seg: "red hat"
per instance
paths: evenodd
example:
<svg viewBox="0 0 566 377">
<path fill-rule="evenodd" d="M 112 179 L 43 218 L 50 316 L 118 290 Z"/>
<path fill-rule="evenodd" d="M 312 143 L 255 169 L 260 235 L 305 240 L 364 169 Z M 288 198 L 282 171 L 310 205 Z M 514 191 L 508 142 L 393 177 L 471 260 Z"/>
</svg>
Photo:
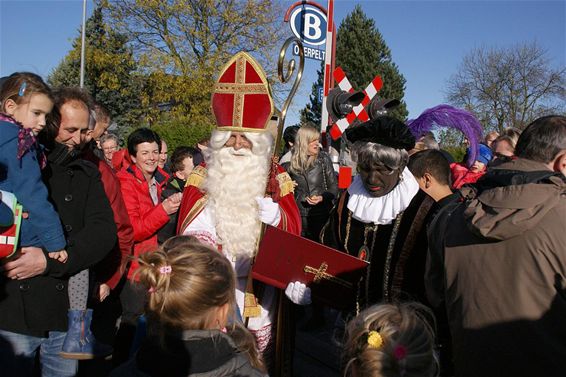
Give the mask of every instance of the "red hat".
<svg viewBox="0 0 566 377">
<path fill-rule="evenodd" d="M 263 132 L 272 116 L 274 107 L 265 73 L 259 64 L 251 56 L 244 52 L 239 52 L 223 67 L 212 96 L 212 108 L 216 121 L 218 130 L 245 132 Z"/>
</svg>

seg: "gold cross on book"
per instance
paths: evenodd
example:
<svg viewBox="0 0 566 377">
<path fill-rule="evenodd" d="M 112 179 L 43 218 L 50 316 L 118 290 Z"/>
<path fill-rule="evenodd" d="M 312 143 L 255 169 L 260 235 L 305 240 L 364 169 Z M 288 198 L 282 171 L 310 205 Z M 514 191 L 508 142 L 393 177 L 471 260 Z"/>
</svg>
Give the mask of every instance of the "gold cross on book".
<svg viewBox="0 0 566 377">
<path fill-rule="evenodd" d="M 327 273 L 328 265 L 326 262 L 322 262 L 318 269 L 311 266 L 305 265 L 303 271 L 306 273 L 314 274 L 315 276 L 313 280 L 314 283 L 318 283 L 322 280 L 328 280 L 337 284 L 344 286 L 348 288 L 352 288 L 352 284 L 342 279 L 338 278 L 333 275 Z"/>
</svg>

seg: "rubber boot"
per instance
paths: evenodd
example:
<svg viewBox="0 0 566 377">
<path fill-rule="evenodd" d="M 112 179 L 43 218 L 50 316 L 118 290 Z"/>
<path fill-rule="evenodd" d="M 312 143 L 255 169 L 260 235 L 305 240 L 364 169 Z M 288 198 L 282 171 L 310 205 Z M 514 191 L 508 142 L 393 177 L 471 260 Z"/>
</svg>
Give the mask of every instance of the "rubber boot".
<svg viewBox="0 0 566 377">
<path fill-rule="evenodd" d="M 92 359 L 107 356 L 111 354 L 113 350 L 111 346 L 97 342 L 93 334 L 90 329 L 92 318 L 92 309 L 85 310 L 68 310 L 68 331 L 61 350 L 60 356 L 67 359 L 84 360 Z"/>
</svg>

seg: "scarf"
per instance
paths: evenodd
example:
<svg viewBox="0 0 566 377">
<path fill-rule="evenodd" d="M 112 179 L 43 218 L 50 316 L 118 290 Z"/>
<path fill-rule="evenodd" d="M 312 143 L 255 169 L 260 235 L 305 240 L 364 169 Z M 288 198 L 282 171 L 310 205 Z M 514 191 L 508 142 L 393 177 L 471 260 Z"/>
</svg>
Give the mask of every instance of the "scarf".
<svg viewBox="0 0 566 377">
<path fill-rule="evenodd" d="M 12 117 L 4 113 L 0 113 L 0 121 L 5 121 L 17 125 L 19 128 L 18 137 L 18 141 L 17 158 L 20 159 L 30 150 L 37 150 L 37 156 L 40 167 L 42 170 L 46 165 L 46 158 L 44 153 L 36 138 L 31 129 L 24 128 L 22 124 L 17 121 Z"/>
<path fill-rule="evenodd" d="M 58 165 L 65 166 L 71 162 L 76 160 L 79 155 L 79 151 L 75 149 L 70 150 L 66 145 L 56 142 L 54 142 L 52 149 L 48 151 L 47 160 L 51 163 Z"/>
</svg>

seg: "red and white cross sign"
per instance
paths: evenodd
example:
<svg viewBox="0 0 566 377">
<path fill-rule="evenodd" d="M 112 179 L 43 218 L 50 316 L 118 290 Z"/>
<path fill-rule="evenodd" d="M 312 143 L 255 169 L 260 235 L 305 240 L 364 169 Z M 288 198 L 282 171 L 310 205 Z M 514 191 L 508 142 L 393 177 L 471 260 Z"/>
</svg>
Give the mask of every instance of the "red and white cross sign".
<svg viewBox="0 0 566 377">
<path fill-rule="evenodd" d="M 339 119 L 331 128 L 330 133 L 333 140 L 340 138 L 345 129 L 351 125 L 356 118 L 358 118 L 363 122 L 370 120 L 365 108 L 371 100 L 384 85 L 380 76 L 376 76 L 363 92 L 365 96 L 361 103 L 357 106 L 344 118 Z M 333 75 L 340 88 L 344 91 L 352 93 L 354 89 L 345 74 L 341 67 L 337 67 L 333 73 Z"/>
</svg>

